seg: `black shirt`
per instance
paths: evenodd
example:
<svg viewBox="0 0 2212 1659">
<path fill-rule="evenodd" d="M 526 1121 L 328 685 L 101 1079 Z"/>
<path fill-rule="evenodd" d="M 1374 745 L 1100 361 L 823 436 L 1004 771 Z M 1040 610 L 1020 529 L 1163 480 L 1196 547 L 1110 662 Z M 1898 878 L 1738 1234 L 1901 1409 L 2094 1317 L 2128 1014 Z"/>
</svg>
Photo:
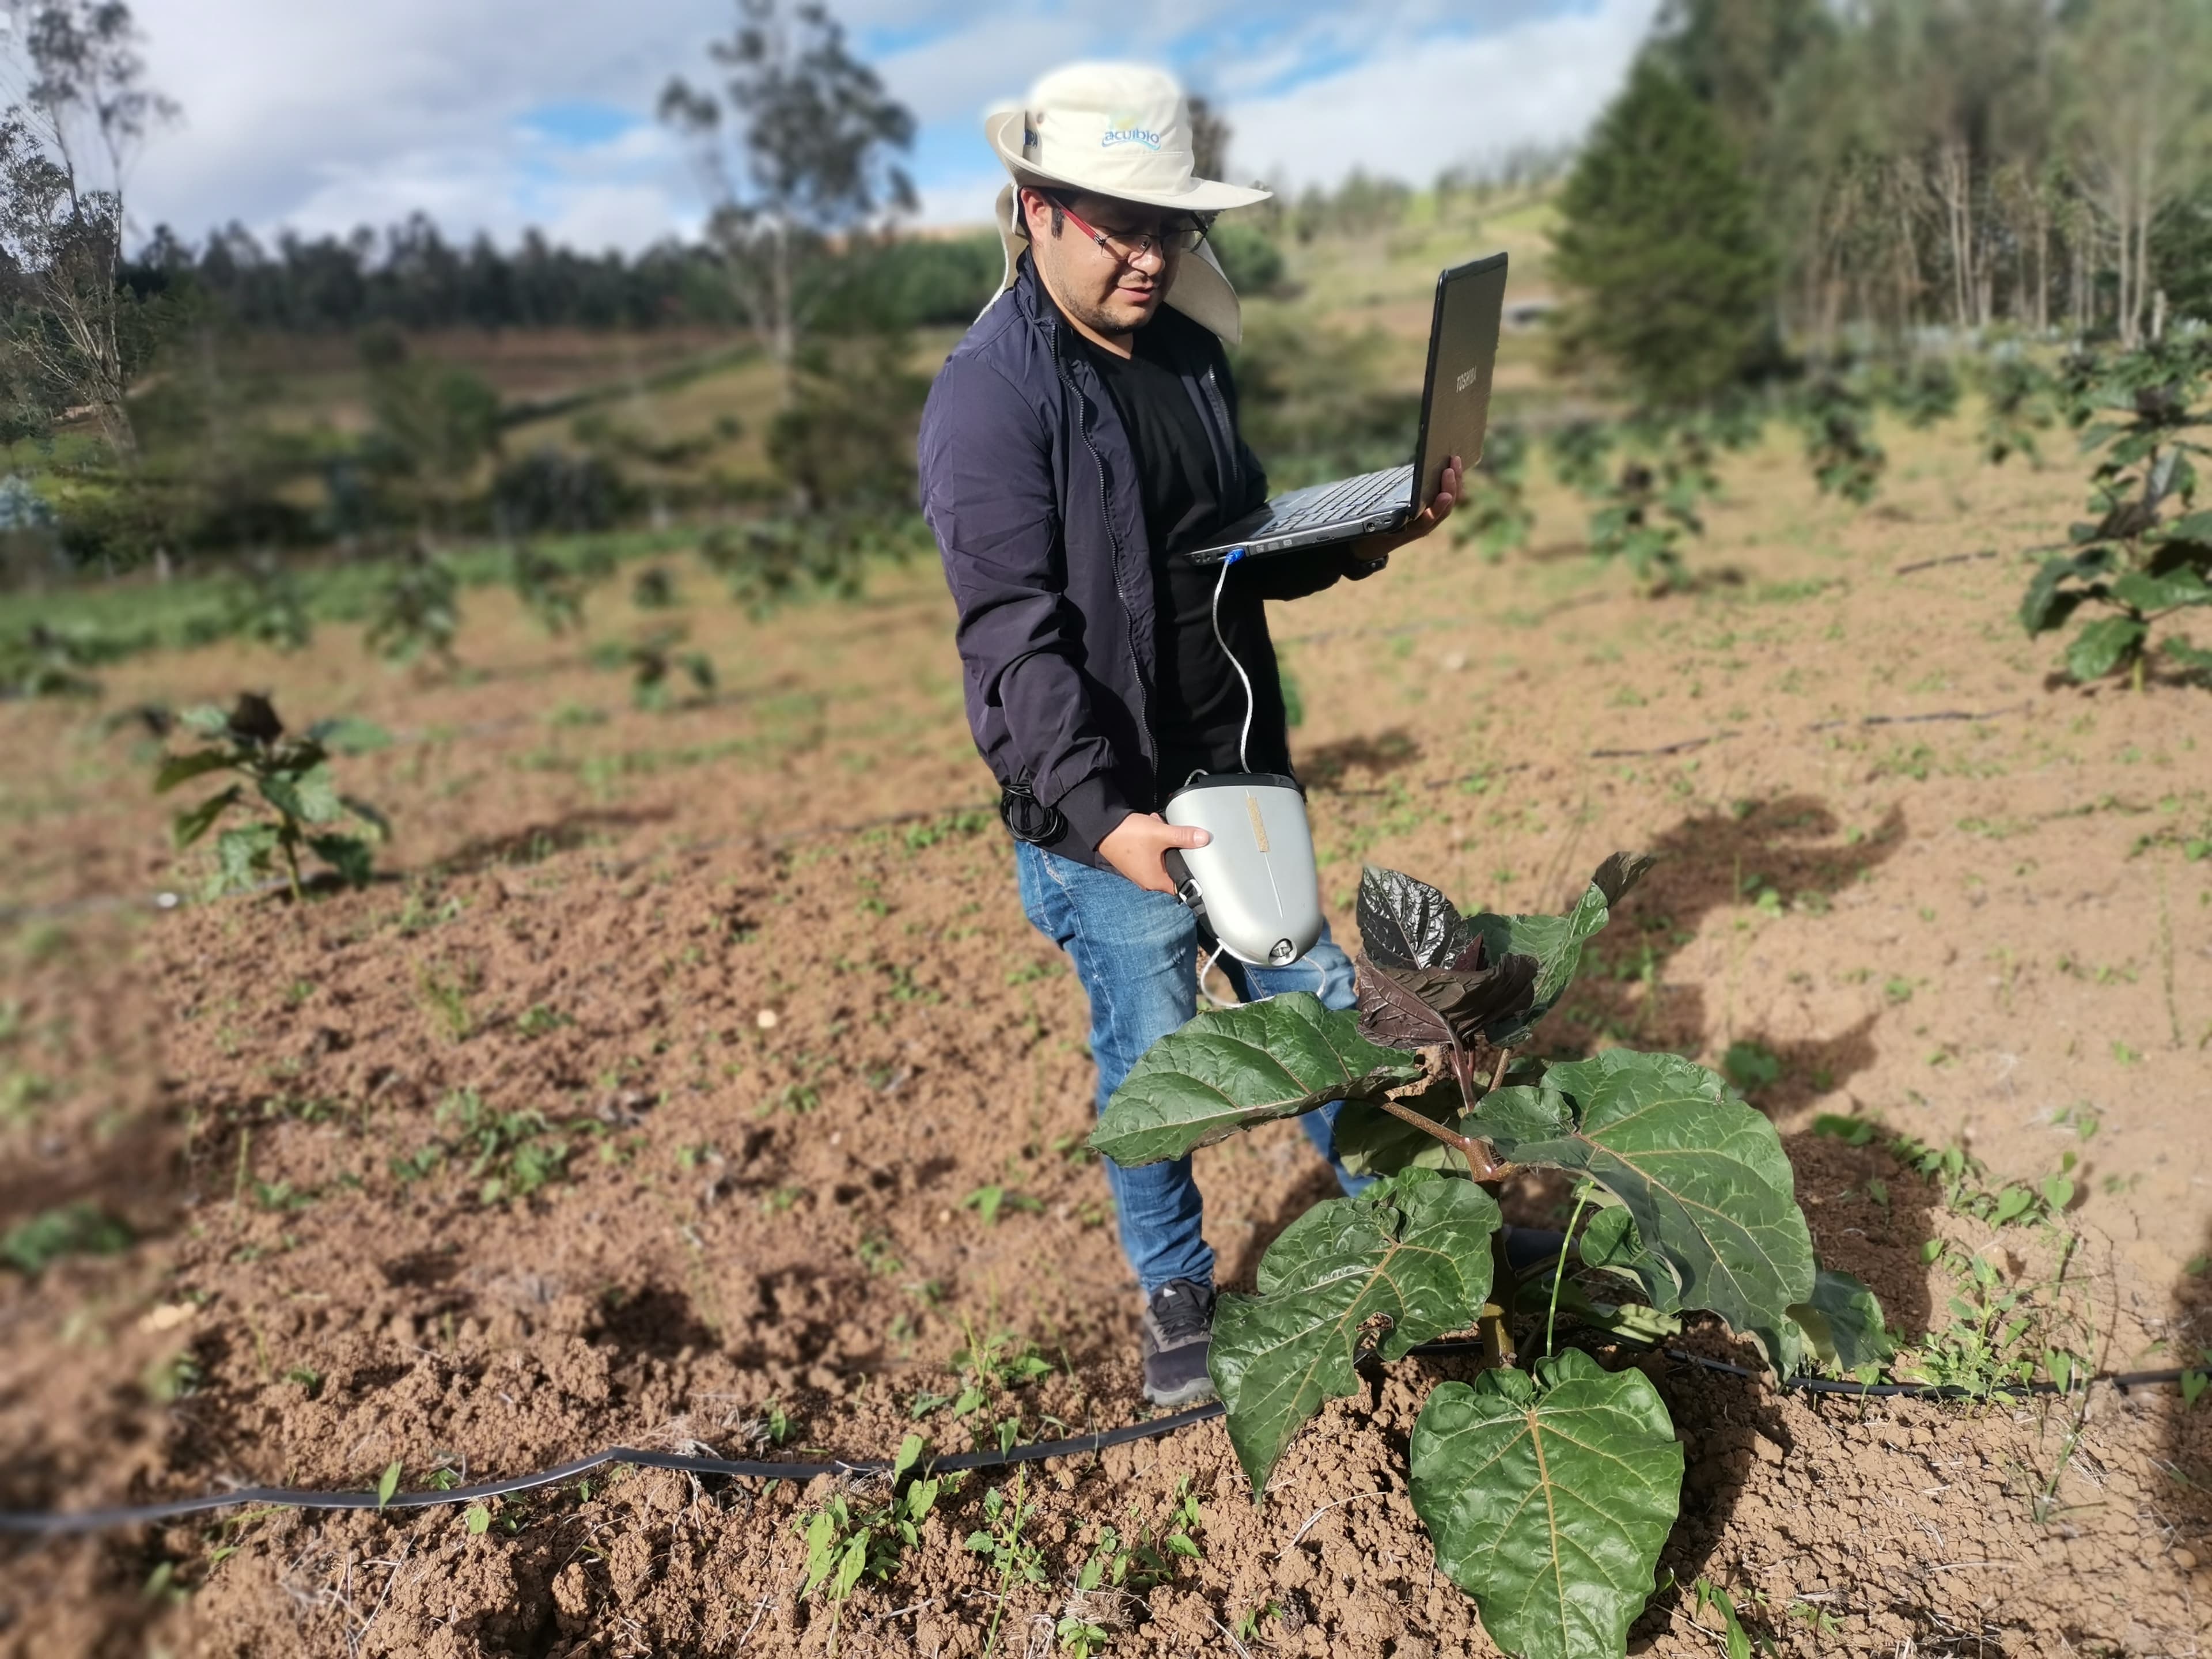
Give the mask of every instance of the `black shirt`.
<svg viewBox="0 0 2212 1659">
<path fill-rule="evenodd" d="M 1158 805 L 1194 771 L 1239 771 L 1239 739 L 1247 717 L 1247 696 L 1229 652 L 1252 678 L 1254 713 L 1243 757 L 1250 770 L 1288 773 L 1287 731 L 1278 672 L 1258 585 L 1243 565 L 1230 569 L 1219 601 L 1220 641 L 1215 639 L 1212 610 L 1221 566 L 1193 562 L 1188 550 L 1206 545 L 1218 529 L 1257 504 L 1256 501 L 1224 501 L 1218 463 L 1187 375 L 1203 373 L 1206 343 L 1188 334 L 1201 326 L 1165 310 L 1133 336 L 1133 356 L 1126 359 L 1091 344 L 1076 333 L 1107 386 L 1131 441 L 1154 574 L 1158 678 L 1149 713 L 1157 752 Z"/>
</svg>

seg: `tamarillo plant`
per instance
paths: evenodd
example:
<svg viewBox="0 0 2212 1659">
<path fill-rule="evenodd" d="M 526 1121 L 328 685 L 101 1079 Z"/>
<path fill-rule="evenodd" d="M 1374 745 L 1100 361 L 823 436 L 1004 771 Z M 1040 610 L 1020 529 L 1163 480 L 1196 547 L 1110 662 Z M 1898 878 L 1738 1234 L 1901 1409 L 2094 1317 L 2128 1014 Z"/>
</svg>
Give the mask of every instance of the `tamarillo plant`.
<svg viewBox="0 0 2212 1659">
<path fill-rule="evenodd" d="M 2033 578 L 2020 605 L 2020 621 L 2031 636 L 2063 629 L 2087 606 L 2102 612 L 2080 628 L 2068 646 L 2063 662 L 2069 677 L 2083 684 L 2126 668 L 2141 690 L 2152 631 L 2182 611 L 2212 604 L 2212 511 L 2193 511 L 2198 481 L 2196 459 L 2212 453 L 2195 434 L 2212 425 L 2212 337 L 2166 340 L 2093 364 L 2079 360 L 2068 364 L 2072 422 L 2081 428 L 2081 450 L 2098 457 L 2091 476 L 2088 509 L 2097 518 L 2070 526 L 2066 550 L 2046 560 Z M 2178 671 L 2201 682 L 2212 681 L 2212 651 L 2168 633 L 2157 647 Z"/>
<path fill-rule="evenodd" d="M 1555 1268 L 1590 1273 L 1645 1297 L 1647 1322 L 1703 1310 L 1759 1342 L 1774 1366 L 1864 1361 L 1882 1328 L 1869 1292 L 1844 1274 L 1822 1274 L 1776 1130 L 1713 1072 L 1677 1055 L 1615 1049 L 1551 1066 L 1513 1055 L 1569 987 L 1583 950 L 1651 861 L 1616 853 L 1564 915 L 1462 915 L 1440 890 L 1401 872 L 1369 867 L 1359 888 L 1357 1007 L 1336 1012 L 1304 992 L 1199 1015 L 1146 1053 L 1109 1102 L 1090 1145 L 1126 1167 L 1176 1158 L 1242 1129 L 1344 1100 L 1335 1132 L 1340 1158 L 1378 1178 L 1357 1195 L 1321 1201 L 1291 1224 L 1262 1256 L 1255 1295 L 1223 1294 L 1217 1303 L 1210 1364 L 1232 1443 L 1258 1499 L 1290 1441 L 1325 1401 L 1358 1393 L 1355 1367 L 1370 1354 L 1399 1358 L 1422 1342 L 1480 1325 L 1488 1365 L 1471 1382 L 1443 1382 L 1430 1392 L 1410 1439 L 1411 1497 L 1445 1571 L 1475 1599 L 1492 1639 L 1522 1659 L 1581 1659 L 1622 1652 L 1678 1511 L 1684 1457 L 1661 1395 L 1642 1370 L 1607 1371 L 1585 1351 L 1553 1346 L 1523 1367 L 1512 1324 L 1528 1290 L 1571 1310 L 1598 1306 L 1585 1292 L 1562 1304 Z M 1528 1168 L 1567 1171 L 1592 1221 L 1540 1278 L 1516 1283 L 1504 1250 L 1497 1184 Z"/>
<path fill-rule="evenodd" d="M 371 652 L 396 665 L 411 663 L 426 653 L 436 655 L 449 669 L 456 662 L 452 647 L 459 624 L 456 579 L 450 568 L 419 544 L 411 546 L 394 564 L 391 574 L 379 592 L 364 641 Z"/>
<path fill-rule="evenodd" d="M 541 553 L 526 541 L 518 540 L 510 547 L 508 577 L 519 599 L 549 635 L 557 638 L 582 626 L 584 599 L 590 582 L 588 573 L 573 569 L 554 558 Z"/>
<path fill-rule="evenodd" d="M 1801 392 L 1796 400 L 1796 415 L 1805 432 L 1807 457 L 1820 489 L 1863 507 L 1874 500 L 1887 459 L 1886 453 L 1871 436 L 1872 398 L 1854 377 L 1832 368 L 1817 374 Z"/>
<path fill-rule="evenodd" d="M 1703 501 L 1718 493 L 1711 445 L 1696 417 L 1644 416 L 1624 428 L 1623 438 L 1629 453 L 1616 478 L 1597 495 L 1602 503 L 1589 521 L 1592 552 L 1601 559 L 1621 559 L 1655 596 L 1683 585 L 1687 573 L 1679 549 L 1684 535 L 1703 535 L 1704 525 L 1697 509 Z"/>
<path fill-rule="evenodd" d="M 200 738 L 203 747 L 187 754 L 165 756 L 153 783 L 157 794 L 216 772 L 230 772 L 236 781 L 173 818 L 173 839 L 179 850 L 195 844 L 233 808 L 251 811 L 255 794 L 270 817 L 223 830 L 216 839 L 216 868 L 208 889 L 210 897 L 267 877 L 280 859 L 294 903 L 303 900 L 299 854 L 303 847 L 352 886 L 366 885 L 374 870 L 371 841 L 388 839 L 389 823 L 375 808 L 337 791 L 325 742 L 343 723 L 323 722 L 301 737 L 289 737 L 268 698 L 245 692 L 228 713 L 210 705 L 190 708 L 178 715 L 178 723 Z M 351 818 L 366 828 L 366 836 L 320 828 Z"/>
<path fill-rule="evenodd" d="M 2042 461 L 2036 434 L 2049 428 L 2057 420 L 2056 385 L 2051 376 L 2017 346 L 2002 347 L 1983 360 L 1978 377 L 1984 407 L 1982 441 L 1985 460 L 1991 465 L 2001 465 L 2014 453 L 2024 454 L 2032 468 L 2039 468 Z"/>
<path fill-rule="evenodd" d="M 1453 514 L 1455 541 L 1476 544 L 1485 562 L 1494 564 L 1526 544 L 1535 521 L 1525 498 L 1529 443 L 1521 427 L 1507 422 L 1491 430 L 1480 464 L 1468 476 L 1468 494 Z"/>
</svg>

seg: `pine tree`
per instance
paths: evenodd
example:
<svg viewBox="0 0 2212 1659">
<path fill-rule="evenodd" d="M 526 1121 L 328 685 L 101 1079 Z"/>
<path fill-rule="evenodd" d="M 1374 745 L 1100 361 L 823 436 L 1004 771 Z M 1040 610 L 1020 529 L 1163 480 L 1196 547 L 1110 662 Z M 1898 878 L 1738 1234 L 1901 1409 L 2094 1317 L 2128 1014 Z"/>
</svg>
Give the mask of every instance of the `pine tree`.
<svg viewBox="0 0 2212 1659">
<path fill-rule="evenodd" d="M 1561 350 L 1570 363 L 1599 360 L 1615 368 L 1648 404 L 1683 407 L 1707 398 L 1738 377 L 1771 335 L 1773 263 L 1759 222 L 1756 195 L 1717 117 L 1668 70 L 1647 53 L 1597 125 L 1562 194 L 1553 269 L 1569 292 L 1559 326 Z"/>
</svg>

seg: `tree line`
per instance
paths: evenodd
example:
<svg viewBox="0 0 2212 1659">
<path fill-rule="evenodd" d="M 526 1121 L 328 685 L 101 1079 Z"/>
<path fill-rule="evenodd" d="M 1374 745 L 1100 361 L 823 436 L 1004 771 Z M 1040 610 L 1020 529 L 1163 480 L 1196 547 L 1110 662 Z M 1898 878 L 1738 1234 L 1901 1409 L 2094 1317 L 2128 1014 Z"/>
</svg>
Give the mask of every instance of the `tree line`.
<svg viewBox="0 0 2212 1659">
<path fill-rule="evenodd" d="M 1626 86 L 1591 133 L 1562 192 L 1559 271 L 1575 295 L 1562 335 L 1567 350 L 1626 366 L 1643 392 L 1666 401 L 1692 400 L 1788 349 L 1825 358 L 1936 328 L 1978 335 L 1995 330 L 2138 344 L 2185 314 L 2212 321 L 2212 0 L 1669 0 Z"/>
<path fill-rule="evenodd" d="M 613 249 L 595 255 L 553 243 L 534 228 L 507 251 L 483 234 L 464 244 L 448 240 L 435 222 L 420 212 L 380 233 L 365 225 L 343 236 L 280 233 L 271 247 L 235 222 L 193 245 L 162 225 L 118 273 L 124 287 L 142 303 L 191 289 L 213 301 L 240 326 L 256 331 L 340 336 L 382 326 L 422 332 L 468 328 L 493 331 L 551 328 L 647 330 L 673 325 L 732 326 L 750 320 L 732 292 L 720 257 L 710 245 L 665 240 L 632 256 Z M 881 325 L 907 327 L 965 324 L 999 273 L 1000 248 L 994 236 L 856 238 L 839 248 L 823 286 Z"/>
</svg>

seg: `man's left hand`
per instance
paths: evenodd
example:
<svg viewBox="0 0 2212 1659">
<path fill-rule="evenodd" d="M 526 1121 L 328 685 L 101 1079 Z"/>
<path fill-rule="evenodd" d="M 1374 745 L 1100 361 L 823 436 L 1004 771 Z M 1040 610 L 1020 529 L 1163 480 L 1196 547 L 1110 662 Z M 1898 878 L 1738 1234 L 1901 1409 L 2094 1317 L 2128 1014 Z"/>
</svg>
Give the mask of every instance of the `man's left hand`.
<svg viewBox="0 0 2212 1659">
<path fill-rule="evenodd" d="M 1379 567 L 1386 562 L 1392 550 L 1426 536 L 1449 516 L 1457 501 L 1464 496 L 1463 471 L 1461 458 L 1454 455 L 1440 476 L 1437 491 L 1431 503 L 1398 530 L 1364 537 L 1353 544 L 1352 554 L 1358 561 Z"/>
</svg>

